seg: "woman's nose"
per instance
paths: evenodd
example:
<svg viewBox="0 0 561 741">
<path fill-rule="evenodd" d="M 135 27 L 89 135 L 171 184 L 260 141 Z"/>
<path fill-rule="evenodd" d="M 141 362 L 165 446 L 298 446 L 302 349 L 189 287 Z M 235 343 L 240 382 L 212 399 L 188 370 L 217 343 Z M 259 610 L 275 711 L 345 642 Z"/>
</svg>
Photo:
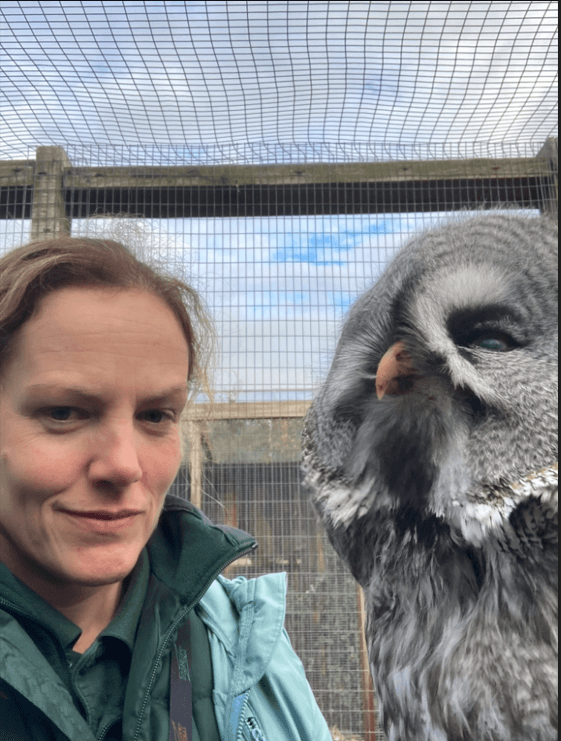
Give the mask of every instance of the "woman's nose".
<svg viewBox="0 0 561 741">
<path fill-rule="evenodd" d="M 141 479 L 142 473 L 137 445 L 136 436 L 133 424 L 121 423 L 98 431 L 98 436 L 94 446 L 94 453 L 89 468 L 89 477 L 96 484 L 103 483 L 112 485 L 116 488 L 121 489 L 134 483 Z"/>
</svg>

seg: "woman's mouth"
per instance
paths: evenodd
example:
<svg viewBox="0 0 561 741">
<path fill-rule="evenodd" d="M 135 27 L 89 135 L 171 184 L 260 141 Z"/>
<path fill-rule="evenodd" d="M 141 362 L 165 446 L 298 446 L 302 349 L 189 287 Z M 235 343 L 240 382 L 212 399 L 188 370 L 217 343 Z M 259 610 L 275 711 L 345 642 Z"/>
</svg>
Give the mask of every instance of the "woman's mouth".
<svg viewBox="0 0 561 741">
<path fill-rule="evenodd" d="M 90 511 L 83 511 L 61 510 L 74 516 L 103 520 L 116 520 L 126 518 L 142 513 L 137 510 L 125 509 L 127 510 L 111 511 L 106 510 Z"/>
<path fill-rule="evenodd" d="M 103 534 L 110 534 L 127 528 L 134 524 L 137 517 L 143 513 L 138 510 L 125 509 L 116 511 L 104 510 L 84 511 L 58 510 L 69 517 L 80 529 L 97 532 Z"/>
</svg>

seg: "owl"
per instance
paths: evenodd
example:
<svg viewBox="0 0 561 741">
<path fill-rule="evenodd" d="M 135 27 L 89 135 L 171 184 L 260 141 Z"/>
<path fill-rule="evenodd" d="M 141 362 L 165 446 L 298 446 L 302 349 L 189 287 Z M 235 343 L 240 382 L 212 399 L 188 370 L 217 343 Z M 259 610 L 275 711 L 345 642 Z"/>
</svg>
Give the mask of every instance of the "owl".
<svg viewBox="0 0 561 741">
<path fill-rule="evenodd" d="M 311 406 L 304 424 L 304 478 L 332 543 L 364 591 L 369 661 L 387 741 L 553 741 L 557 736 L 557 229 L 547 218 L 495 213 L 455 220 L 415 238 L 399 252 L 376 284 L 349 311 L 326 381 Z"/>
</svg>

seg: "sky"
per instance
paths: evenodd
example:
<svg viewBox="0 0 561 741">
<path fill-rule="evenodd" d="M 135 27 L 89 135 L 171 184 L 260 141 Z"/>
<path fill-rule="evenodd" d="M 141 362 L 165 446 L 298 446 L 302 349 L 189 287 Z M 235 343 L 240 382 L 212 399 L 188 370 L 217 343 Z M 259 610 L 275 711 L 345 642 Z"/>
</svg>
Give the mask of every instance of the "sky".
<svg viewBox="0 0 561 741">
<path fill-rule="evenodd" d="M 557 4 L 552 2 L 266 2 L 130 1 L 45 2 L 4 0 L 0 5 L 0 159 L 33 158 L 36 145 L 64 145 L 74 166 L 255 163 L 532 155 L 556 132 Z M 407 235 L 437 218 L 435 214 L 378 215 L 245 219 L 127 220 L 125 230 L 175 271 L 183 272 L 202 292 L 218 326 L 222 353 L 215 381 L 220 400 L 308 398 L 325 375 L 346 310 L 363 290 L 370 286 Z M 25 240 L 29 224 L 0 222 L 0 245 L 3 250 Z M 107 229 L 102 219 L 86 224 L 74 220 L 73 234 Z"/>
<path fill-rule="evenodd" d="M 180 157 L 185 149 L 212 157 L 212 147 L 224 147 L 223 156 L 259 159 L 264 150 L 249 155 L 248 145 L 268 145 L 278 160 L 278 143 L 288 146 L 296 144 L 341 145 L 350 158 L 353 147 L 394 147 L 436 146 L 465 146 L 480 142 L 530 142 L 556 127 L 557 2 L 375 2 L 227 1 L 64 1 L 4 0 L 0 5 L 3 129 L 0 158 L 25 157 L 34 144 L 63 143 L 84 146 L 171 146 Z"/>
</svg>

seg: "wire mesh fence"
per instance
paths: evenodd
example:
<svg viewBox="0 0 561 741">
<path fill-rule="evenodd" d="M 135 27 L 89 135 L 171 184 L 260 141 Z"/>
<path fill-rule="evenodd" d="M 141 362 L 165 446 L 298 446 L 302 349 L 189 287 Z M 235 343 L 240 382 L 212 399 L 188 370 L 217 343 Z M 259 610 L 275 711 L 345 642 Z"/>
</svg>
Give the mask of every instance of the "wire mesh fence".
<svg viewBox="0 0 561 741">
<path fill-rule="evenodd" d="M 472 210 L 509 207 L 557 217 L 556 4 L 551 2 L 155 2 L 4 2 L 0 8 L 2 62 L 0 159 L 0 250 L 60 233 L 118 238 L 142 256 L 187 279 L 202 295 L 216 326 L 220 354 L 212 379 L 215 396 L 212 410 L 203 394 L 194 401 L 185 423 L 186 454 L 172 492 L 196 502 L 212 520 L 246 529 L 257 537 L 260 549 L 228 567 L 229 576 L 284 571 L 290 576 L 286 626 L 336 741 L 372 741 L 382 738 L 364 650 L 362 595 L 325 538 L 299 478 L 300 435 L 303 417 L 328 368 L 348 306 L 374 281 L 410 233 Z"/>
<path fill-rule="evenodd" d="M 261 143 L 257 149 L 269 148 L 269 162 L 279 162 L 283 151 L 292 149 L 291 161 L 302 161 L 294 152 L 316 146 L 364 143 L 403 145 L 539 140 L 556 126 L 556 2 L 431 2 L 299 1 L 255 2 L 251 0 L 174 1 L 72 0 L 68 2 L 4 0 L 0 9 L 4 111 L 3 157 L 20 158 L 23 146 L 54 144 L 175 146 L 190 162 L 200 162 L 207 145 L 231 146 L 233 153 L 240 143 Z"/>
<path fill-rule="evenodd" d="M 182 164 L 159 166 L 73 166 L 74 152 L 51 147 L 40 149 L 34 159 L 3 163 L 0 220 L 3 248 L 65 230 L 75 235 L 113 236 L 131 245 L 145 259 L 159 262 L 165 269 L 187 278 L 201 293 L 217 327 L 220 356 L 214 375 L 215 404 L 210 408 L 204 395 L 195 400 L 184 428 L 187 445 L 184 464 L 171 490 L 196 502 L 213 521 L 237 526 L 257 536 L 259 551 L 231 565 L 226 574 L 251 576 L 282 570 L 290 575 L 286 625 L 335 739 L 369 741 L 381 738 L 363 639 L 364 618 L 360 592 L 326 540 L 302 486 L 299 471 L 300 437 L 303 415 L 327 370 L 345 312 L 359 294 L 374 281 L 410 233 L 467 209 L 505 207 L 553 214 L 556 208 L 555 142 L 549 141 L 535 154 L 535 147 L 503 146 L 496 158 L 405 160 L 264 166 L 216 165 L 200 169 Z"/>
</svg>

